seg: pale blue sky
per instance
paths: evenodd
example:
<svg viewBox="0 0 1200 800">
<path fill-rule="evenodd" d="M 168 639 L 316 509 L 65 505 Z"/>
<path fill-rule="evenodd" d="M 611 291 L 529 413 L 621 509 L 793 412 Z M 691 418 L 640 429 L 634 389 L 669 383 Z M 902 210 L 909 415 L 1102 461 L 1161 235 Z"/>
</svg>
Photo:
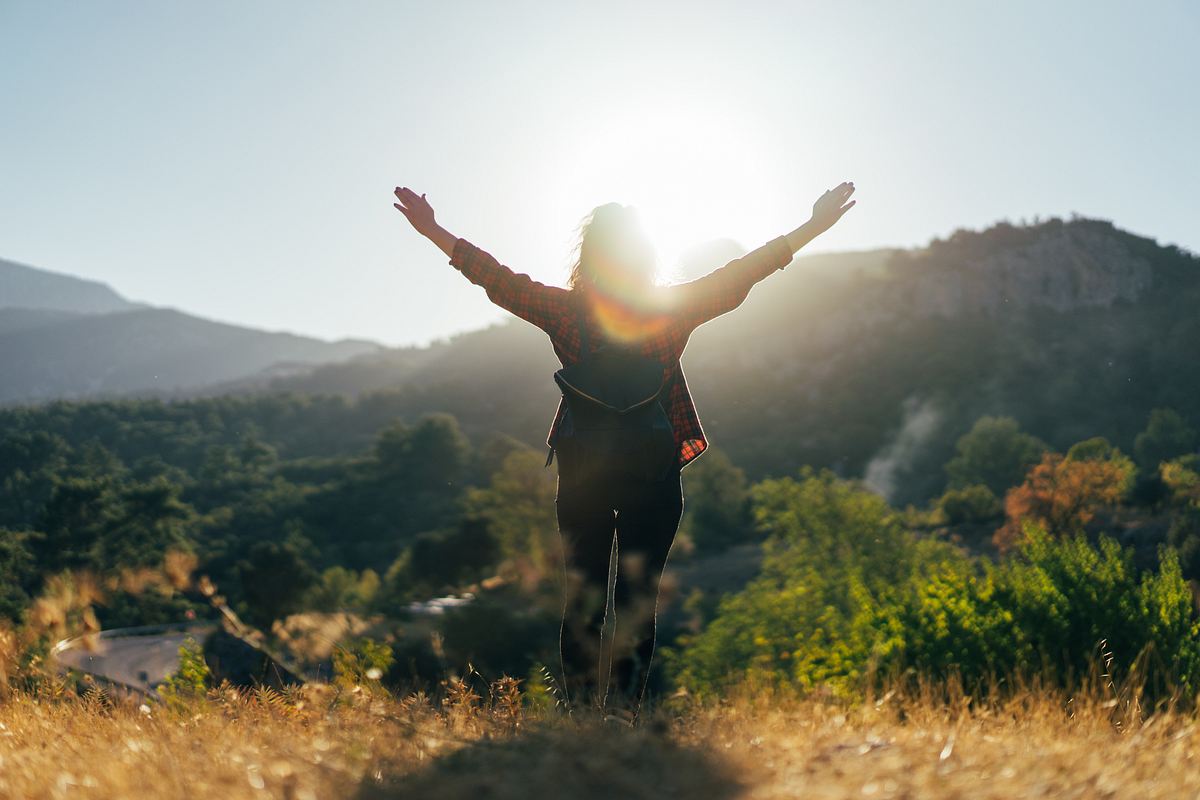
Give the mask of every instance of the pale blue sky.
<svg viewBox="0 0 1200 800">
<path fill-rule="evenodd" d="M 614 200 L 640 207 L 668 268 L 686 245 L 723 236 L 752 248 L 804 221 L 817 194 L 844 179 L 855 180 L 859 205 L 813 251 L 921 244 L 959 228 L 1076 211 L 1164 241 L 1200 250 L 1200 47 L 1200 2 L 1156 2 L 652 3 L 488 2 L 73 2 L 0 0 L 0 257 L 105 281 L 130 297 L 226 321 L 330 337 L 359 336 L 395 344 L 423 342 L 503 317 L 391 208 L 390 190 L 399 183 L 427 193 L 443 225 L 542 281 L 562 283 L 577 221 L 595 205 Z"/>
</svg>

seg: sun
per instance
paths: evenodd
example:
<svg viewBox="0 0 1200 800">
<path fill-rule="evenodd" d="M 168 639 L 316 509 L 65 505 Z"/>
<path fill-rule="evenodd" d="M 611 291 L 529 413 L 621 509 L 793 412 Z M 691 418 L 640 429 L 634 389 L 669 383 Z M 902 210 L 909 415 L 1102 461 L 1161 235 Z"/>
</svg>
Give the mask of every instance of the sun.
<svg viewBox="0 0 1200 800">
<path fill-rule="evenodd" d="M 557 154 L 553 180 L 557 183 L 556 201 L 584 212 L 604 202 L 615 201 L 635 207 L 656 250 L 661 274 L 672 279 L 681 255 L 698 244 L 721 238 L 732 238 L 749 250 L 784 231 L 776 229 L 792 210 L 783 208 L 788 188 L 780 170 L 775 134 L 753 115 L 729 108 L 686 107 L 675 101 L 631 103 L 591 120 L 587 127 L 564 137 L 568 144 Z"/>
</svg>

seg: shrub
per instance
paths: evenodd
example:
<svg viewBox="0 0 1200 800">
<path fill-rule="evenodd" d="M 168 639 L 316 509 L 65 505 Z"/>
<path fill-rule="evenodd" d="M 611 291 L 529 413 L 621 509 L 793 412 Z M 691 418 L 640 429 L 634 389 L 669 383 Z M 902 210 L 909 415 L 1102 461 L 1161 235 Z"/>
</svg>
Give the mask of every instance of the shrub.
<svg viewBox="0 0 1200 800">
<path fill-rule="evenodd" d="M 445 656 L 451 668 L 460 668 L 468 664 L 491 680 L 503 675 L 527 675 L 534 663 L 555 663 L 558 657 L 559 614 L 556 608 L 552 610 L 529 602 L 524 596 L 513 593 L 484 593 L 468 604 L 447 610 L 439 624 Z"/>
<path fill-rule="evenodd" d="M 1048 452 L 1029 473 L 1024 483 L 1008 492 L 1005 499 L 1006 524 L 995 533 L 994 541 L 998 548 L 1005 550 L 1019 542 L 1026 522 L 1035 522 L 1054 535 L 1065 536 L 1081 532 L 1101 508 L 1117 505 L 1128 493 L 1132 485 L 1134 470 L 1132 462 L 1102 440 L 1091 440 L 1076 446 L 1068 457 Z"/>
<path fill-rule="evenodd" d="M 324 612 L 333 612 L 347 610 L 360 611 L 369 607 L 380 587 L 380 579 L 377 573 L 370 569 L 365 569 L 361 573 L 339 566 L 335 566 L 326 569 L 321 573 L 319 582 L 311 588 L 303 603 L 306 608 Z"/>
<path fill-rule="evenodd" d="M 1159 474 L 1173 510 L 1172 522 L 1168 534 L 1168 542 L 1178 550 L 1184 576 L 1193 579 L 1200 577 L 1200 456 L 1190 455 L 1160 463 Z"/>
<path fill-rule="evenodd" d="M 203 649 L 193 636 L 187 635 L 178 650 L 180 661 L 178 669 L 156 688 L 158 693 L 169 706 L 179 706 L 204 695 L 208 687 L 210 676 L 210 670 L 204 658 Z"/>
<path fill-rule="evenodd" d="M 719 449 L 711 448 L 703 458 L 683 473 L 687 500 L 679 533 L 691 539 L 697 555 L 711 555 L 722 551 L 733 545 L 754 540 L 754 531 L 750 508 L 750 497 L 744 472 L 733 464 L 725 453 Z"/>
<path fill-rule="evenodd" d="M 499 546 L 485 520 L 469 516 L 452 529 L 427 532 L 418 535 L 389 568 L 373 597 L 372 607 L 384 613 L 403 614 L 403 607 L 414 600 L 425 599 L 455 591 L 463 585 L 480 579 L 492 571 L 500 556 Z"/>
<path fill-rule="evenodd" d="M 969 683 L 985 683 L 993 678 L 1035 673 L 1062 686 L 1075 686 L 1092 668 L 1102 640 L 1114 658 L 1110 668 L 1114 682 L 1127 678 L 1144 650 L 1150 660 L 1140 676 L 1163 690 L 1172 685 L 1193 693 L 1200 675 L 1200 650 L 1195 639 L 1198 631 L 1190 592 L 1173 549 L 1162 549 L 1158 569 L 1138 575 L 1132 564 L 1132 552 L 1103 536 L 1095 546 L 1080 534 L 1060 539 L 1031 523 L 1013 556 L 999 565 L 977 565 L 964 558 L 941 563 L 938 569 L 915 580 L 905 603 L 898 606 L 895 627 L 903 631 L 904 646 L 897 649 L 897 665 L 940 678 L 956 673 Z"/>
<path fill-rule="evenodd" d="M 994 492 L 985 485 L 977 484 L 957 489 L 948 489 L 939 500 L 938 506 L 949 525 L 984 522 L 996 519 L 1003 515 L 1003 508 L 1001 502 Z"/>
<path fill-rule="evenodd" d="M 393 651 L 386 643 L 378 642 L 368 637 L 362 637 L 334 649 L 332 657 L 333 664 L 334 684 L 344 688 L 367 685 L 378 685 L 381 679 L 395 661 Z"/>
<path fill-rule="evenodd" d="M 778 684 L 803 691 L 823 688 L 841 696 L 860 692 L 872 676 L 910 671 L 937 678 L 959 677 L 971 686 L 1033 672 L 1061 686 L 1076 686 L 1093 666 L 1102 640 L 1112 657 L 1110 669 L 1114 682 L 1130 675 L 1142 656 L 1140 678 L 1160 695 L 1177 688 L 1190 698 L 1200 686 L 1200 626 L 1174 550 L 1162 548 L 1157 569 L 1139 574 L 1133 566 L 1132 553 L 1105 536 L 1094 546 L 1082 535 L 1056 536 L 1038 522 L 1028 522 L 1010 557 L 998 564 L 974 558 L 944 544 L 919 540 L 898 525 L 888 507 L 857 485 L 809 473 L 800 481 L 769 481 L 755 489 L 755 515 L 770 533 L 762 574 L 741 592 L 724 598 L 713 621 L 700 634 L 684 638 L 666 659 L 673 678 L 694 693 L 706 695 L 738 682 Z"/>
<path fill-rule="evenodd" d="M 767 480 L 753 487 L 754 515 L 759 528 L 767 533 L 762 573 L 742 591 L 722 599 L 715 619 L 698 635 L 681 637 L 680 647 L 667 650 L 664 659 L 677 681 L 698 694 L 709 694 L 743 679 L 792 685 L 808 690 L 822 684 L 841 694 L 850 694 L 872 659 L 885 654 L 892 643 L 887 626 L 879 626 L 880 610 L 895 603 L 915 560 L 938 548 L 929 543 L 920 547 L 883 500 L 857 483 L 838 480 L 830 471 L 803 470 L 800 482 L 791 479 Z"/>
</svg>

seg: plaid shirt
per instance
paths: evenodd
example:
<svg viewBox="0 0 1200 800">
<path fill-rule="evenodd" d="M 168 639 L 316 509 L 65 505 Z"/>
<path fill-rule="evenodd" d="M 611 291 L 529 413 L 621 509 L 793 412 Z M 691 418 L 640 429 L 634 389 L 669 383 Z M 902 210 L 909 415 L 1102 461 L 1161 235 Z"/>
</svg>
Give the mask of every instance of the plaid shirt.
<svg viewBox="0 0 1200 800">
<path fill-rule="evenodd" d="M 581 292 L 542 284 L 499 263 L 493 256 L 461 237 L 456 241 L 449 263 L 473 283 L 482 287 L 494 303 L 547 332 L 556 354 L 564 367 L 576 363 L 582 357 L 579 325 L 586 325 L 591 350 L 606 339 L 605 329 L 634 320 L 641 329 L 637 338 L 637 351 L 662 363 L 671 386 L 666 409 L 675 434 L 681 468 L 705 451 L 708 444 L 693 402 L 679 360 L 694 328 L 742 304 L 754 284 L 790 263 L 794 254 L 783 235 L 698 279 L 654 290 L 654 310 L 617 310 L 614 324 L 613 300 L 598 309 L 596 303 L 583 303 Z M 561 400 L 546 441 L 551 447 L 565 412 L 565 402 Z M 606 317 L 610 322 L 603 326 L 597 318 Z"/>
</svg>

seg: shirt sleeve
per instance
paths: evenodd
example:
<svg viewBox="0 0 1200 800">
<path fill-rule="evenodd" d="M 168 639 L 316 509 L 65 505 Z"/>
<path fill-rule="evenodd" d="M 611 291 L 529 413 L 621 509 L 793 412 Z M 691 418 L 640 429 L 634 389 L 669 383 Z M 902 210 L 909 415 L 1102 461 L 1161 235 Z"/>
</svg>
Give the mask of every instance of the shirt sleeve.
<svg viewBox="0 0 1200 800">
<path fill-rule="evenodd" d="M 779 236 L 745 255 L 736 259 L 700 278 L 674 287 L 676 307 L 680 309 L 680 313 L 690 326 L 694 327 L 734 309 L 743 302 L 754 285 L 774 272 L 787 266 L 793 260 L 793 252 L 785 236 Z"/>
<path fill-rule="evenodd" d="M 568 290 L 543 284 L 533 280 L 526 274 L 517 273 L 500 263 L 490 254 L 463 238 L 457 238 L 449 263 L 457 269 L 472 283 L 483 287 L 492 302 L 519 317 L 545 330 L 552 326 L 563 315 L 567 300 Z"/>
</svg>

